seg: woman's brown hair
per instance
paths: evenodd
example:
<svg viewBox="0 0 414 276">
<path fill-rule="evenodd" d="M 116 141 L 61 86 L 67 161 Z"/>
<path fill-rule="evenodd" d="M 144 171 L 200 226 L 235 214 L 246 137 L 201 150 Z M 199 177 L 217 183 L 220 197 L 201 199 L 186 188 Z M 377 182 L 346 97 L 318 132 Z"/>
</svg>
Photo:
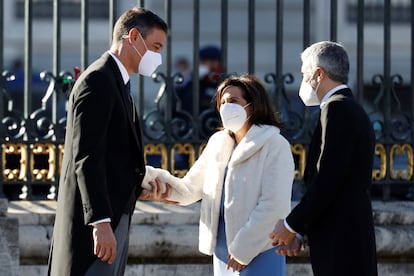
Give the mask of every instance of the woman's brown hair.
<svg viewBox="0 0 414 276">
<path fill-rule="evenodd" d="M 221 99 L 227 87 L 234 86 L 241 88 L 243 98 L 249 103 L 252 109 L 252 113 L 249 119 L 249 123 L 259 125 L 273 125 L 281 128 L 283 125 L 276 112 L 272 101 L 262 81 L 253 74 L 247 74 L 240 76 L 231 76 L 227 78 L 218 86 L 216 96 L 216 104 L 217 110 L 220 110 Z"/>
</svg>

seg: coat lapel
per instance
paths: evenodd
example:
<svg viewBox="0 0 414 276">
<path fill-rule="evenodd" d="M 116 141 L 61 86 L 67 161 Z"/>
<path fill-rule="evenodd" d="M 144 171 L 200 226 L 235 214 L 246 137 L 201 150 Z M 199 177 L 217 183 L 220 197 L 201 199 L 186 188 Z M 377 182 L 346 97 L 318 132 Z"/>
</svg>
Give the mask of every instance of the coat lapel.
<svg viewBox="0 0 414 276">
<path fill-rule="evenodd" d="M 325 105 L 319 114 L 320 118 L 319 117 L 318 123 L 313 133 L 309 149 L 306 168 L 305 167 L 304 178 L 305 182 L 307 182 L 313 178 L 319 170 L 319 164 L 322 152 L 324 145 L 324 140 L 326 121 L 326 115 L 329 108 L 329 103 L 336 101 L 343 98 L 349 98 L 354 99 L 351 91 L 348 87 L 337 91 L 328 99 Z"/>
<path fill-rule="evenodd" d="M 265 125 L 258 126 L 253 124 L 245 136 L 240 142 L 240 145 L 235 148 L 230 161 L 229 165 L 233 166 L 243 162 L 248 159 L 264 146 L 262 145 L 268 140 L 269 136 L 274 135 L 274 131 L 271 130 L 276 127 Z"/>
<path fill-rule="evenodd" d="M 317 170 L 317 163 L 320 156 L 321 150 L 321 139 L 322 131 L 320 117 L 317 124 L 317 125 L 314 130 L 313 133 L 310 145 L 309 146 L 308 154 L 305 171 L 304 174 L 304 179 L 306 183 L 316 174 Z"/>
<path fill-rule="evenodd" d="M 125 113 L 126 113 L 133 136 L 138 146 L 139 150 L 143 151 L 142 150 L 142 140 L 141 135 L 140 126 L 138 121 L 139 119 L 136 113 L 136 111 L 130 99 L 125 90 L 125 85 L 120 71 L 114 59 L 107 53 L 109 61 L 111 59 L 111 65 L 116 76 L 118 91 L 121 95 L 121 97 L 124 107 Z M 133 113 L 128 111 L 133 109 Z M 135 116 L 135 124 L 133 116 Z"/>
</svg>

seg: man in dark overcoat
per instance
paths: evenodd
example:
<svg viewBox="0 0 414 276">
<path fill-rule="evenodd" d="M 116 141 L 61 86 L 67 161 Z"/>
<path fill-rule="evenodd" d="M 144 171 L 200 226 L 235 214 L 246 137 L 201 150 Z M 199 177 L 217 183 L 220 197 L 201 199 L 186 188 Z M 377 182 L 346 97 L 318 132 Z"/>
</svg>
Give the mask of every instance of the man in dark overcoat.
<svg viewBox="0 0 414 276">
<path fill-rule="evenodd" d="M 161 51 L 165 42 L 168 29 L 166 23 L 154 13 L 146 9 L 137 7 L 123 13 L 115 24 L 111 48 L 84 71 L 76 82 L 70 96 L 68 108 L 64 154 L 61 169 L 56 215 L 50 253 L 48 275 L 58 276 L 71 275 L 123 275 L 128 257 L 128 241 L 130 222 L 137 198 L 144 199 L 153 199 L 162 195 L 156 185 L 151 192 L 141 189 L 141 183 L 145 174 L 145 166 L 142 136 L 138 117 L 130 94 L 129 77 L 133 72 L 149 77 L 161 63 Z"/>
<path fill-rule="evenodd" d="M 270 236 L 274 244 L 282 245 L 278 252 L 285 255 L 296 255 L 301 242 L 300 238 L 306 235 L 308 239 L 312 267 L 314 275 L 321 276 L 368 276 L 377 275 L 376 245 L 372 209 L 369 191 L 371 183 L 375 138 L 371 123 L 365 111 L 355 100 L 351 91 L 347 85 L 349 68 L 348 56 L 342 45 L 328 41 L 321 41 L 310 46 L 301 54 L 303 79 L 299 94 L 305 105 L 320 105 L 320 120 L 313 134 L 308 155 L 304 178 L 306 185 L 306 192 L 298 204 L 285 219 L 278 222 Z"/>
</svg>

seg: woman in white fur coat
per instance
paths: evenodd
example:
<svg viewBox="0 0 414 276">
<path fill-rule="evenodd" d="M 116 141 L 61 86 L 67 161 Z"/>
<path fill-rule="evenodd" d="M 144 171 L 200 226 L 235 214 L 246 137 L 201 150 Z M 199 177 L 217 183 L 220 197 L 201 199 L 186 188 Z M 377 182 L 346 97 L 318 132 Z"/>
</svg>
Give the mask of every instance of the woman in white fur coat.
<svg viewBox="0 0 414 276">
<path fill-rule="evenodd" d="M 289 142 L 280 133 L 281 123 L 278 119 L 270 98 L 264 86 L 259 79 L 252 75 L 245 75 L 238 77 L 228 77 L 217 89 L 216 102 L 223 124 L 224 129 L 213 134 L 200 157 L 183 178 L 172 177 L 167 171 L 147 166 L 147 173 L 143 185 L 155 180 L 170 184 L 173 188 L 167 200 L 179 202 L 182 206 L 191 204 L 201 199 L 201 208 L 199 232 L 199 250 L 204 254 L 213 255 L 214 275 L 285 275 L 286 271 L 285 257 L 276 254 L 268 235 L 273 230 L 274 222 L 284 218 L 289 214 L 291 206 L 291 195 L 294 172 L 294 163 Z"/>
</svg>

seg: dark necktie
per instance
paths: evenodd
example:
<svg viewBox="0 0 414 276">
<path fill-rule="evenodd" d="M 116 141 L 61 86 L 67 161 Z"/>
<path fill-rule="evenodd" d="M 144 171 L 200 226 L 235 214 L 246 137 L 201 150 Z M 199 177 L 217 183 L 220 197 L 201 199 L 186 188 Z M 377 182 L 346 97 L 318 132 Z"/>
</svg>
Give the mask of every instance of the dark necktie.
<svg viewBox="0 0 414 276">
<path fill-rule="evenodd" d="M 125 92 L 127 95 L 128 101 L 129 99 L 129 104 L 127 104 L 127 107 L 128 113 L 132 115 L 133 121 L 134 123 L 135 121 L 135 108 L 133 99 L 131 95 L 130 86 L 130 81 L 128 81 L 125 85 Z"/>
<path fill-rule="evenodd" d="M 127 94 L 129 98 L 130 95 L 130 81 L 128 81 L 125 85 L 125 91 Z"/>
</svg>

